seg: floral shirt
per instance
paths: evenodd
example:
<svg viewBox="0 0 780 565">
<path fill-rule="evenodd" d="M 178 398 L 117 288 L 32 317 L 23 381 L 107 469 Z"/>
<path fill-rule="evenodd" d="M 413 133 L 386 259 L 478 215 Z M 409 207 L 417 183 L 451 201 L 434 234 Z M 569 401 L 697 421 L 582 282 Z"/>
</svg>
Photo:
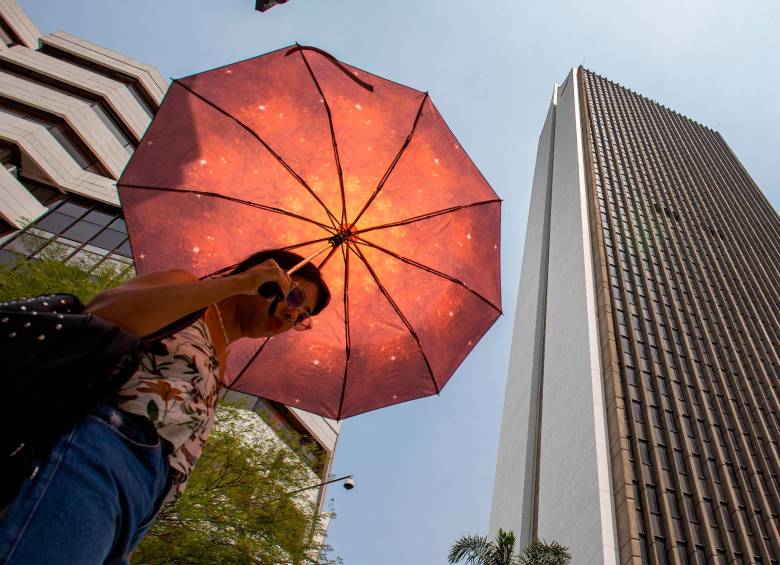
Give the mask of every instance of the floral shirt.
<svg viewBox="0 0 780 565">
<path fill-rule="evenodd" d="M 202 318 L 189 327 L 161 341 L 162 350 L 143 354 L 139 368 L 124 385 L 118 394 L 117 405 L 122 410 L 147 417 L 153 422 L 159 435 L 170 443 L 172 447 L 168 462 L 173 472 L 172 488 L 165 501 L 172 501 L 183 492 L 188 477 L 200 456 L 213 424 L 219 389 L 219 363 L 203 317 Z"/>
</svg>

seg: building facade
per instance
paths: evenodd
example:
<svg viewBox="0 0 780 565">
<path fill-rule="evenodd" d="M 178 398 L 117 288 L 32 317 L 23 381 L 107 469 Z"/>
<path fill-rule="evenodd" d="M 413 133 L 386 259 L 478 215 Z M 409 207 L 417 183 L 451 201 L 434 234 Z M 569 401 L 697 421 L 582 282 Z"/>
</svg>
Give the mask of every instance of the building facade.
<svg viewBox="0 0 780 565">
<path fill-rule="evenodd" d="M 539 142 L 524 253 L 491 516 L 491 530 L 513 529 L 523 544 L 535 538 L 554 539 L 571 548 L 575 564 L 628 563 L 641 564 L 780 563 L 780 339 L 780 218 L 718 133 L 582 68 L 573 70 L 555 91 Z"/>
<path fill-rule="evenodd" d="M 111 268 L 118 272 L 132 271 L 133 263 L 115 184 L 164 97 L 168 84 L 155 68 L 61 31 L 43 36 L 14 0 L 0 0 L 0 163 L 0 264 L 9 264 L 21 258 L 54 257 L 92 269 Z M 339 423 L 270 401 L 234 393 L 233 399 L 258 413 L 275 435 L 290 446 L 304 446 L 302 455 L 311 468 L 313 485 L 328 476 L 338 436 Z M 325 489 L 311 491 L 321 510 Z"/>
</svg>

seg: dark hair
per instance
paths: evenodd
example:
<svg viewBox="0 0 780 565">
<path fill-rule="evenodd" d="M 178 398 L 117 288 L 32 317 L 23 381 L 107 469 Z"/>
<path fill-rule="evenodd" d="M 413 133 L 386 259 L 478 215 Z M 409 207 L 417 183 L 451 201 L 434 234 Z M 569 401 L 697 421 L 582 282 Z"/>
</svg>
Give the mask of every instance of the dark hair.
<svg viewBox="0 0 780 565">
<path fill-rule="evenodd" d="M 260 251 L 246 258 L 233 268 L 230 274 L 237 274 L 245 271 L 270 259 L 274 260 L 280 267 L 286 271 L 303 261 L 304 257 L 290 251 L 278 249 Z M 296 271 L 293 275 L 311 282 L 317 285 L 319 291 L 316 303 L 310 315 L 318 315 L 330 302 L 331 294 L 318 268 L 311 263 L 306 263 Z"/>
</svg>

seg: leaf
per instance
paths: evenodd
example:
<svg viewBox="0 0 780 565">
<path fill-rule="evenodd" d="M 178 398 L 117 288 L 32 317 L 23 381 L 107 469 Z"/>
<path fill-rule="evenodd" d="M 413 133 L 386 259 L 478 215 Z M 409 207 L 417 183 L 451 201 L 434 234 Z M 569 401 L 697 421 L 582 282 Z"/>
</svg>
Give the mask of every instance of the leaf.
<svg viewBox="0 0 780 565">
<path fill-rule="evenodd" d="M 147 413 L 149 417 L 152 421 L 157 421 L 159 414 L 159 408 L 155 402 L 155 401 L 150 399 L 146 407 Z"/>
</svg>

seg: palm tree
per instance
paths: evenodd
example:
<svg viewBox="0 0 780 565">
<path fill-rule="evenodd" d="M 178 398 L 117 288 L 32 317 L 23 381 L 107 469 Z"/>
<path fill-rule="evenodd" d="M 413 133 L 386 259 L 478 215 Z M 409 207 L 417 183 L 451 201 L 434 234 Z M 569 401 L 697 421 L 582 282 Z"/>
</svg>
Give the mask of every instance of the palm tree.
<svg viewBox="0 0 780 565">
<path fill-rule="evenodd" d="M 511 531 L 506 532 L 499 528 L 495 541 L 489 541 L 485 536 L 469 535 L 463 536 L 451 547 L 448 559 L 451 564 L 458 563 L 465 559 L 466 565 L 521 565 L 519 556 L 514 555 L 516 542 L 515 534 Z"/>
<path fill-rule="evenodd" d="M 556 542 L 547 543 L 541 540 L 537 540 L 528 545 L 520 555 L 515 555 L 516 538 L 513 532 L 499 529 L 494 541 L 489 541 L 485 536 L 469 535 L 463 536 L 451 547 L 448 558 L 450 564 L 458 563 L 465 560 L 466 565 L 567 565 L 571 559 L 571 555 L 567 547 L 561 545 Z"/>
<path fill-rule="evenodd" d="M 541 540 L 535 540 L 528 545 L 521 554 L 521 564 L 526 565 L 567 565 L 571 559 L 571 554 L 568 548 L 554 541 L 548 543 Z"/>
</svg>

